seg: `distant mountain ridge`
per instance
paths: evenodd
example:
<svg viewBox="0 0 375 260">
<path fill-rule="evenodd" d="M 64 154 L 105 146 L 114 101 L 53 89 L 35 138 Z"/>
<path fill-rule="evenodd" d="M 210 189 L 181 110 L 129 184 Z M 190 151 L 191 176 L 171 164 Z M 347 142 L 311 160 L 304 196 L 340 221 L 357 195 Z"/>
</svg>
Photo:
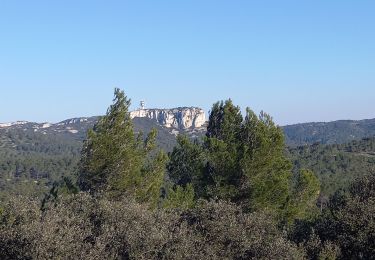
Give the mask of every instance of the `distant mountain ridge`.
<svg viewBox="0 0 375 260">
<path fill-rule="evenodd" d="M 316 143 L 325 144 L 340 144 L 375 136 L 375 119 L 366 119 L 364 120 L 343 120 L 328 122 L 317 122 L 296 124 L 292 125 L 282 126 L 285 134 L 285 138 L 287 146 L 296 146 L 307 145 Z M 137 110 L 132 112 L 131 116 L 133 120 L 136 133 L 140 131 L 147 133 L 155 126 L 160 133 L 161 137 L 163 143 L 169 143 L 168 148 L 175 143 L 175 136 L 179 134 L 184 134 L 196 138 L 203 136 L 206 132 L 207 124 L 203 119 L 205 120 L 204 111 L 198 108 L 190 108 L 160 109 Z M 69 136 L 79 140 L 83 140 L 88 129 L 92 128 L 99 118 L 98 115 L 93 117 L 81 117 L 69 119 L 54 124 L 50 123 L 39 123 L 20 121 L 9 123 L 0 123 L 0 132 L 12 129 L 21 129 L 29 131 L 39 132 L 43 134 L 57 134 Z"/>
<path fill-rule="evenodd" d="M 312 144 L 316 143 L 325 144 L 341 144 L 360 139 L 375 136 L 375 119 L 366 119 L 364 120 L 341 120 L 329 122 L 322 122 L 304 123 L 285 126 L 283 127 L 287 144 L 290 146 L 295 146 Z"/>
<path fill-rule="evenodd" d="M 19 121 L 11 123 L 0 123 L 0 132 L 15 130 L 32 131 L 36 133 L 41 133 L 45 135 L 56 134 L 69 137 L 69 136 L 75 139 L 83 140 L 86 135 L 87 129 L 92 128 L 99 118 L 100 117 L 82 117 L 76 118 L 69 119 L 56 123 L 50 123 L 46 122 L 42 123 L 29 122 L 25 121 Z"/>
</svg>

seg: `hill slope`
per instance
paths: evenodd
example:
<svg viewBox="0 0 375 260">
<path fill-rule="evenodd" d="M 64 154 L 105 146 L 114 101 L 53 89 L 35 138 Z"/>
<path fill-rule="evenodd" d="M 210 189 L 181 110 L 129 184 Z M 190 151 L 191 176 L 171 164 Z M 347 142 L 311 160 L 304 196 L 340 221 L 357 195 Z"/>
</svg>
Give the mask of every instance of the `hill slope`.
<svg viewBox="0 0 375 260">
<path fill-rule="evenodd" d="M 56 124 L 21 122 L 9 124 L 0 124 L 0 197 L 11 193 L 32 196 L 38 196 L 49 188 L 54 181 L 58 180 L 63 176 L 70 176 L 74 175 L 79 158 L 83 140 L 85 139 L 87 130 L 93 127 L 99 117 L 69 119 Z M 375 142 L 373 138 L 356 141 L 351 140 L 375 136 L 375 119 L 357 121 L 339 121 L 327 123 L 312 123 L 292 125 L 284 127 L 287 143 L 290 147 L 288 153 L 295 166 L 295 170 L 306 168 L 313 170 L 321 179 L 324 193 L 328 195 L 338 188 L 344 186 L 356 177 L 374 171 L 375 160 L 374 156 L 375 150 Z M 157 143 L 160 148 L 170 152 L 176 144 L 176 134 L 182 133 L 194 138 L 201 138 L 205 132 L 205 126 L 194 129 L 185 129 L 167 128 L 161 125 L 157 121 L 147 118 L 133 118 L 135 132 L 142 132 L 146 135 L 152 128 L 156 128 L 158 132 Z"/>
<path fill-rule="evenodd" d="M 62 176 L 69 176 L 74 177 L 79 159 L 83 141 L 85 138 L 88 129 L 92 128 L 99 117 L 91 117 L 89 118 L 77 118 L 66 120 L 56 124 L 21 122 L 0 125 L 0 200 L 5 197 L 11 194 L 18 194 L 28 196 L 40 196 L 44 192 L 50 188 L 54 181 L 60 180 Z M 153 127 L 158 130 L 157 144 L 161 148 L 168 151 L 174 147 L 176 142 L 175 135 L 165 128 L 157 124 L 153 120 L 146 118 L 137 118 L 133 119 L 135 132 L 143 132 L 146 136 Z"/>
<path fill-rule="evenodd" d="M 348 120 L 343 120 L 324 123 L 307 123 L 285 126 L 283 127 L 286 139 L 286 143 L 290 146 L 294 146 L 317 143 L 326 144 L 337 144 L 346 143 L 355 140 L 359 140 L 366 137 L 371 137 L 375 136 L 375 119 L 369 119 L 365 120 L 356 121 Z"/>
<path fill-rule="evenodd" d="M 375 138 L 365 138 L 365 139 L 344 144 L 338 144 L 326 145 L 318 144 L 293 148 L 288 148 L 288 155 L 293 162 L 295 171 L 302 169 L 310 169 L 319 177 L 322 187 L 322 192 L 325 196 L 331 194 L 339 188 L 344 188 L 356 178 L 371 173 L 375 173 Z"/>
</svg>

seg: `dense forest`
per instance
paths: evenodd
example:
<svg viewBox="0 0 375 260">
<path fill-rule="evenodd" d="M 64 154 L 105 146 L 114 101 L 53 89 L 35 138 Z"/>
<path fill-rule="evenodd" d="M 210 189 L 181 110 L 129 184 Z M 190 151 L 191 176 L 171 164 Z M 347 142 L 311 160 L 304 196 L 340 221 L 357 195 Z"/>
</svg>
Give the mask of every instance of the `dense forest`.
<svg viewBox="0 0 375 260">
<path fill-rule="evenodd" d="M 67 141 L 57 136 L 46 139 L 44 134 L 33 132 L 13 132 L 2 135 L 0 168 L 9 175 L 1 176 L 1 190 L 11 185 L 17 189 L 4 195 L 0 205 L 0 259 L 373 259 L 375 254 L 374 232 L 375 194 L 374 152 L 375 139 L 369 138 L 345 144 L 324 145 L 318 144 L 287 148 L 283 130 L 274 123 L 270 115 L 263 112 L 257 115 L 247 107 L 245 114 L 230 100 L 218 102 L 211 108 L 206 135 L 199 140 L 180 134 L 175 142 L 158 142 L 158 134 L 169 136 L 160 128 L 145 132 L 136 127 L 129 114 L 130 101 L 122 90 L 116 89 L 113 102 L 105 116 L 98 119 L 93 128 L 89 129 L 83 145 L 77 142 L 61 145 Z"/>
<path fill-rule="evenodd" d="M 358 178 L 375 172 L 375 137 L 354 141 L 344 144 L 335 144 L 327 145 L 317 144 L 288 148 L 287 152 L 288 156 L 292 161 L 294 165 L 294 169 L 297 171 L 301 169 L 310 169 L 317 175 L 320 181 L 322 195 L 331 195 L 340 189 L 348 188 L 348 185 Z"/>
<path fill-rule="evenodd" d="M 11 131 L 2 131 L 0 143 L 0 199 L 3 200 L 11 195 L 20 195 L 36 197 L 43 195 L 54 182 L 59 180 L 63 176 L 72 176 L 80 157 L 81 143 L 69 137 L 62 135 L 46 135 L 36 132 L 32 129 L 25 131 L 21 129 L 15 129 Z"/>
<path fill-rule="evenodd" d="M 77 119 L 68 120 L 58 123 L 56 127 L 41 129 L 44 131 L 35 131 L 36 126 L 31 123 L 16 127 L 4 129 L 0 129 L 0 201 L 4 201 L 13 195 L 21 195 L 31 197 L 40 198 L 52 187 L 55 182 L 59 182 L 64 177 L 74 178 L 73 174 L 76 170 L 80 157 L 83 141 L 85 138 L 88 129 L 92 128 L 99 117 L 92 117 L 87 120 Z M 166 129 L 147 118 L 135 118 L 133 121 L 135 133 L 149 133 L 153 128 L 157 128 L 157 146 L 166 151 L 171 151 L 176 144 L 176 140 L 175 136 L 170 134 Z M 79 130 L 73 134 L 64 130 L 72 128 Z"/>
<path fill-rule="evenodd" d="M 51 188 L 55 182 L 59 182 L 63 177 L 75 178 L 72 174 L 76 171 L 80 156 L 83 140 L 85 139 L 87 130 L 92 128 L 99 117 L 93 117 L 84 122 L 80 119 L 73 119 L 64 121 L 58 124 L 79 130 L 77 134 L 63 133 L 64 128 L 51 129 L 40 132 L 35 132 L 35 127 L 31 125 L 24 125 L 20 128 L 0 129 L 0 200 L 4 201 L 11 195 L 22 195 L 31 197 L 40 198 Z M 304 169 L 311 169 L 320 180 L 322 197 L 327 197 L 341 188 L 345 188 L 358 177 L 374 172 L 375 137 L 356 140 L 342 144 L 327 144 L 315 143 L 306 145 L 296 146 L 291 143 L 287 143 L 286 154 L 294 166 L 294 172 Z M 148 118 L 133 118 L 134 133 L 142 132 L 148 134 L 153 128 L 157 129 L 156 145 L 168 153 L 172 151 L 177 143 L 176 137 L 165 128 Z M 361 128 L 370 125 L 371 120 L 356 121 Z M 349 132 L 347 127 L 341 126 L 339 131 Z M 299 139 L 308 134 L 301 131 Z M 283 127 L 284 133 L 289 130 Z"/>
</svg>

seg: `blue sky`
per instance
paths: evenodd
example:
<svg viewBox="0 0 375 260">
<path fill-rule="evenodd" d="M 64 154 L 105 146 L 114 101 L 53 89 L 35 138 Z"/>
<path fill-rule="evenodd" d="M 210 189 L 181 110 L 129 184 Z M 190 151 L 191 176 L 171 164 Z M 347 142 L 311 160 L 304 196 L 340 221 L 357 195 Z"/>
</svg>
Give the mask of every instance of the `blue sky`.
<svg viewBox="0 0 375 260">
<path fill-rule="evenodd" d="M 257 112 L 264 110 L 272 115 L 277 123 L 284 125 L 299 122 L 375 118 L 375 1 L 317 0 L 279 0 L 245 1 L 196 0 L 182 1 L 150 0 L 118 1 L 72 0 L 56 1 L 0 0 L 0 122 L 20 120 L 56 122 L 71 117 L 103 114 L 111 101 L 114 87 L 122 88 L 135 103 L 144 98 L 149 107 L 201 106 L 207 111 L 215 101 L 229 98 L 242 107 L 248 106 Z"/>
</svg>

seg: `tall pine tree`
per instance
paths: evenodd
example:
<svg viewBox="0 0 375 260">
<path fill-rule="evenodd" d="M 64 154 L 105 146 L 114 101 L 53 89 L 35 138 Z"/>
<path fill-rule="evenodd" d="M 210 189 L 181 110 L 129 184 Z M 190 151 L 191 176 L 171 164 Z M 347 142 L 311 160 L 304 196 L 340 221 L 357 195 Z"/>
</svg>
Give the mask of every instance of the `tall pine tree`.
<svg viewBox="0 0 375 260">
<path fill-rule="evenodd" d="M 81 190 L 88 191 L 93 194 L 104 192 L 110 195 L 114 196 L 126 194 L 130 195 L 142 202 L 148 202 L 154 206 L 159 199 L 161 187 L 165 172 L 166 155 L 160 152 L 155 159 L 150 161 L 150 154 L 155 148 L 155 142 L 157 134 L 157 130 L 152 130 L 144 141 L 141 133 L 136 136 L 133 129 L 133 125 L 129 111 L 130 101 L 120 89 L 115 89 L 113 104 L 108 108 L 107 112 L 89 132 L 86 140 L 83 146 L 79 171 L 78 183 Z"/>
<path fill-rule="evenodd" d="M 171 179 L 178 185 L 186 187 L 190 184 L 194 189 L 196 198 L 214 198 L 228 200 L 240 205 L 245 209 L 250 211 L 265 210 L 274 213 L 281 221 L 286 221 L 296 216 L 302 216 L 313 206 L 313 202 L 319 192 L 317 183 L 311 174 L 300 173 L 306 178 L 293 186 L 292 165 L 284 154 L 285 145 L 283 132 L 281 128 L 276 125 L 268 114 L 261 112 L 259 116 L 247 107 L 245 118 L 242 117 L 240 108 L 234 105 L 231 100 L 214 104 L 210 114 L 206 136 L 202 144 L 194 144 L 185 138 L 178 138 L 178 145 L 171 154 L 168 168 Z M 309 204 L 301 211 L 294 211 L 298 200 L 298 205 Z M 314 194 L 313 198 L 305 194 Z"/>
</svg>

